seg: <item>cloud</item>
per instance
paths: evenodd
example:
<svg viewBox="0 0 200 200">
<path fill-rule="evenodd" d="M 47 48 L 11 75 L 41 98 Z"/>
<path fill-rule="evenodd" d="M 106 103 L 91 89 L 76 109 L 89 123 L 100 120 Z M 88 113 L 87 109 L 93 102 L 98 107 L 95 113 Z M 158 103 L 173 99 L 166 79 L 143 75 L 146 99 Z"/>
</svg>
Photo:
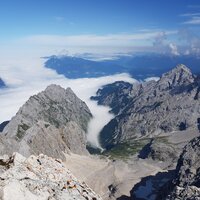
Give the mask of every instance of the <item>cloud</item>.
<svg viewBox="0 0 200 200">
<path fill-rule="evenodd" d="M 43 65 L 37 65 L 34 67 L 28 67 L 28 65 L 20 65 L 16 64 L 16 65 L 8 67 L 0 67 L 0 72 L 1 76 L 5 79 L 9 87 L 0 91 L 0 107 L 1 113 L 0 118 L 0 122 L 11 119 L 15 115 L 18 110 L 28 99 L 32 95 L 36 94 L 41 91 L 45 89 L 48 85 L 53 84 L 58 84 L 65 88 L 70 87 L 77 95 L 80 98 L 88 105 L 94 117 L 90 122 L 87 137 L 88 135 L 88 141 L 95 146 L 99 146 L 98 135 L 103 126 L 107 124 L 114 116 L 108 112 L 110 108 L 102 106 L 98 106 L 96 102 L 90 100 L 90 96 L 95 95 L 96 91 L 101 87 L 106 84 L 121 80 L 127 81 L 133 83 L 137 81 L 131 78 L 128 74 L 120 74 L 111 76 L 96 78 L 68 79 L 61 75 L 56 74 L 55 72 L 49 69 L 44 68 Z M 34 63 L 40 63 L 39 61 Z"/>
<path fill-rule="evenodd" d="M 180 40 L 184 42 L 185 43 L 184 54 L 187 55 L 192 54 L 198 56 L 200 56 L 200 36 L 196 34 L 192 31 L 188 29 L 181 29 L 178 33 Z"/>
<path fill-rule="evenodd" d="M 167 36 L 165 32 L 163 31 L 164 32 L 159 32 L 154 38 L 153 46 L 158 47 L 163 46 L 165 41 L 167 38 Z"/>
<path fill-rule="evenodd" d="M 61 16 L 56 16 L 55 19 L 56 21 L 60 22 L 65 20 L 65 18 Z"/>
<path fill-rule="evenodd" d="M 174 55 L 178 56 L 179 55 L 181 54 L 178 52 L 178 47 L 175 45 L 177 44 L 171 43 L 170 42 L 169 47 L 171 51 L 171 54 Z"/>
<path fill-rule="evenodd" d="M 200 23 L 200 13 L 198 12 L 194 13 L 189 13 L 181 14 L 180 17 L 183 17 L 188 19 L 183 22 L 182 23 L 182 24 L 191 25 L 199 25 Z"/>
<path fill-rule="evenodd" d="M 183 23 L 183 24 L 194 25 L 200 25 L 200 16 L 193 16 L 191 19 L 187 20 L 184 22 Z"/>
<path fill-rule="evenodd" d="M 198 13 L 185 13 L 178 16 L 182 17 L 187 17 L 200 16 L 200 13 L 196 12 Z"/>
<path fill-rule="evenodd" d="M 146 82 L 153 81 L 157 81 L 161 78 L 159 77 L 149 77 L 144 80 Z"/>
<path fill-rule="evenodd" d="M 179 53 L 177 45 L 168 40 L 167 35 L 165 32 L 160 32 L 154 39 L 153 44 L 155 51 L 161 53 L 167 53 L 177 56 L 181 54 Z"/>
<path fill-rule="evenodd" d="M 144 41 L 148 42 L 151 39 L 155 38 L 158 34 L 162 34 L 163 32 L 156 30 L 158 31 L 152 31 L 139 33 L 127 34 L 119 34 L 99 35 L 64 35 L 66 36 L 58 35 L 34 35 L 22 38 L 18 40 L 19 43 L 35 45 L 42 45 L 47 46 L 45 45 L 62 46 L 119 46 L 134 46 L 135 43 L 139 41 Z M 165 34 L 168 35 L 174 34 L 177 32 L 175 31 L 165 31 Z"/>
</svg>

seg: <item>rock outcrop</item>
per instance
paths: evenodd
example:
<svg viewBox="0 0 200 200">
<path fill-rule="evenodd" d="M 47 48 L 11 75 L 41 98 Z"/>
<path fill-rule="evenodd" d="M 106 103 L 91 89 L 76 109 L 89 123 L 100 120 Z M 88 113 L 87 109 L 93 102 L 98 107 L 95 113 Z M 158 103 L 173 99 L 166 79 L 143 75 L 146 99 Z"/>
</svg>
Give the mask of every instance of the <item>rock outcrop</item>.
<svg viewBox="0 0 200 200">
<path fill-rule="evenodd" d="M 175 178 L 170 185 L 168 184 L 168 188 L 163 188 L 163 192 L 162 189 L 160 193 L 159 199 L 173 200 L 177 199 L 186 200 L 193 199 L 195 200 L 200 198 L 200 145 L 200 137 L 197 137 L 190 141 L 185 147 L 178 161 L 178 163 L 176 169 L 176 176 Z M 166 191 L 170 192 L 166 195 Z"/>
<path fill-rule="evenodd" d="M 154 160 L 166 162 L 170 162 L 170 163 L 177 160 L 178 158 L 179 153 L 175 145 L 171 144 L 164 140 L 152 139 L 149 143 L 145 145 L 141 151 L 139 152 L 139 156 L 137 157 L 144 159 L 148 158 L 152 158 Z"/>
<path fill-rule="evenodd" d="M 82 183 L 76 179 L 60 160 L 52 158 L 42 154 L 38 156 L 34 156 L 32 155 L 27 159 L 18 153 L 14 153 L 11 157 L 5 156 L 0 157 L 0 199 L 9 200 L 28 200 L 26 199 L 33 200 L 62 200 L 66 199 L 71 200 L 101 200 L 101 197 L 96 194 L 84 183 Z"/>
<path fill-rule="evenodd" d="M 99 105 L 102 105 L 109 106 L 112 108 L 111 112 L 115 113 L 113 114 L 118 114 L 122 108 L 126 106 L 127 104 L 131 99 L 130 92 L 132 91 L 133 87 L 133 85 L 129 83 L 122 81 L 117 81 L 117 82 L 110 84 L 106 85 L 101 89 L 100 89 L 96 92 L 96 96 L 92 96 L 91 99 L 97 101 Z"/>
<path fill-rule="evenodd" d="M 31 97 L 19 110 L 4 129 L 1 138 L 4 142 L 2 143 L 14 143 L 13 148 L 1 147 L 1 154 L 16 151 L 26 156 L 42 153 L 51 156 L 64 159 L 64 154 L 62 153 L 71 151 L 74 153 L 83 154 L 87 154 L 86 145 L 86 135 L 87 125 L 92 115 L 87 105 L 76 96 L 70 88 L 64 89 L 56 85 L 49 85 L 45 91 Z"/>
<path fill-rule="evenodd" d="M 176 68 L 162 75 L 158 81 L 152 81 L 139 84 L 133 87 L 129 86 L 127 88 L 128 83 L 116 83 L 104 87 L 98 91 L 97 96 L 92 98 L 98 100 L 98 103 L 105 105 L 109 105 L 115 111 L 116 106 L 118 111 L 119 112 L 114 112 L 117 116 L 113 119 L 105 126 L 100 135 L 101 140 L 101 144 L 105 147 L 128 141 L 132 139 L 143 137 L 153 137 L 162 133 L 180 130 L 180 131 L 188 129 L 197 129 L 200 116 L 199 92 L 200 88 L 199 80 L 185 65 L 178 65 Z M 119 90 L 120 98 L 113 93 Z M 113 87 L 119 88 L 114 90 L 108 88 L 115 88 Z"/>
</svg>

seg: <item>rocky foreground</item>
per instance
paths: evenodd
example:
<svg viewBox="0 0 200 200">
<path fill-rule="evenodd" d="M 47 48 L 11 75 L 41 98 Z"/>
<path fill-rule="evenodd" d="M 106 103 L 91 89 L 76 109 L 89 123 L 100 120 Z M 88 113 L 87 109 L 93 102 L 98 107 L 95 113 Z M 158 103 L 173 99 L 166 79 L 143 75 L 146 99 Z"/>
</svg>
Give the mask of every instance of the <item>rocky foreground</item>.
<svg viewBox="0 0 200 200">
<path fill-rule="evenodd" d="M 97 92 L 97 96 L 92 98 L 100 103 L 111 107 L 111 112 L 115 113 L 116 117 L 103 128 L 101 135 L 101 141 L 106 150 L 101 156 L 90 156 L 86 148 L 86 134 L 88 122 L 92 116 L 86 104 L 77 97 L 70 88 L 64 89 L 57 85 L 51 85 L 38 94 L 33 96 L 25 103 L 11 120 L 0 125 L 2 132 L 0 136 L 0 155 L 9 154 L 0 158 L 0 199 L 8 200 L 13 199 L 47 200 L 82 199 L 127 200 L 155 200 L 198 199 L 200 195 L 200 175 L 199 171 L 200 141 L 199 135 L 200 125 L 200 79 L 191 73 L 189 69 L 182 64 L 167 73 L 163 74 L 159 81 L 151 81 L 134 86 L 124 82 L 118 82 L 105 86 Z M 90 188 L 101 195 L 100 199 Z M 70 171 L 79 179 L 77 180 L 70 172 Z M 58 159 L 64 159 L 64 164 Z"/>
<path fill-rule="evenodd" d="M 192 140 L 185 146 L 181 155 L 178 161 L 176 169 L 176 174 L 174 179 L 168 183 L 160 190 L 160 194 L 157 199 L 158 200 L 175 200 L 179 199 L 184 200 L 196 200 L 200 199 L 200 146 L 200 137 L 197 137 Z"/>
<path fill-rule="evenodd" d="M 48 200 L 101 200 L 101 198 L 96 194 L 84 183 L 79 182 L 64 165 L 61 160 L 49 157 L 42 154 L 38 156 L 33 155 L 28 158 L 27 159 L 18 153 L 14 153 L 11 157 L 6 156 L 0 157 L 0 199 L 7 200 Z"/>
</svg>

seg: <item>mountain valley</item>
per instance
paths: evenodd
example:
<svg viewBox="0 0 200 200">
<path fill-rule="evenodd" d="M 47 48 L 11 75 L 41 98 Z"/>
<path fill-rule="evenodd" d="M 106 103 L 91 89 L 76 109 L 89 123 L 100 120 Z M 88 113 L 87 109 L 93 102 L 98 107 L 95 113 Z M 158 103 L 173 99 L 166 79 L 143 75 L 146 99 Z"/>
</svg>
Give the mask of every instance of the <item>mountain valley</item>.
<svg viewBox="0 0 200 200">
<path fill-rule="evenodd" d="M 8 174 L 17 173 L 14 179 L 2 179 L 1 188 L 6 200 L 10 200 L 11 196 L 5 192 L 13 183 L 17 185 L 16 191 L 22 199 L 29 195 L 34 199 L 36 194 L 42 199 L 45 195 L 54 199 L 70 198 L 75 195 L 80 195 L 76 192 L 70 193 L 66 186 L 65 190 L 54 185 L 54 181 L 47 186 L 49 193 L 45 192 L 33 191 L 32 187 L 44 187 L 44 183 L 37 183 L 38 179 L 23 168 L 29 163 L 34 169 L 34 174 L 38 164 L 42 170 L 46 162 L 52 162 L 47 167 L 52 170 L 53 163 L 63 161 L 63 167 L 69 169 L 69 173 L 74 174 L 73 180 L 79 179 L 77 191 L 79 187 L 92 188 L 93 192 L 86 193 L 91 197 L 82 197 L 86 199 L 122 200 L 127 199 L 145 200 L 170 199 L 192 197 L 199 192 L 198 156 L 199 150 L 199 125 L 200 111 L 199 96 L 200 86 L 199 77 L 195 75 L 185 65 L 179 65 L 170 71 L 163 74 L 159 80 L 132 84 L 127 82 L 119 81 L 104 86 L 98 90 L 96 96 L 92 96 L 91 100 L 95 101 L 100 105 L 109 106 L 114 117 L 101 131 L 99 137 L 103 151 L 97 151 L 91 155 L 91 147 L 87 140 L 88 124 L 93 116 L 86 103 L 79 99 L 70 88 L 65 89 L 55 84 L 50 85 L 43 91 L 31 97 L 19 110 L 11 120 L 1 125 L 0 146 L 2 172 L 0 176 L 4 177 Z M 21 162 L 23 169 L 17 166 L 15 162 Z M 15 161 L 13 152 L 18 152 L 16 156 L 19 161 Z M 42 175 L 41 180 L 45 179 L 46 173 L 41 171 Z M 21 180 L 22 172 L 27 175 Z M 189 185 L 184 193 L 187 182 Z M 86 185 L 80 186 L 84 181 Z M 27 190 L 27 184 L 31 185 Z M 66 190 L 67 194 L 61 192 Z M 82 199 L 76 196 L 75 199 Z M 23 190 L 23 194 L 18 192 Z M 33 183 L 33 179 L 37 184 Z M 188 171 L 186 175 L 183 174 Z"/>
</svg>

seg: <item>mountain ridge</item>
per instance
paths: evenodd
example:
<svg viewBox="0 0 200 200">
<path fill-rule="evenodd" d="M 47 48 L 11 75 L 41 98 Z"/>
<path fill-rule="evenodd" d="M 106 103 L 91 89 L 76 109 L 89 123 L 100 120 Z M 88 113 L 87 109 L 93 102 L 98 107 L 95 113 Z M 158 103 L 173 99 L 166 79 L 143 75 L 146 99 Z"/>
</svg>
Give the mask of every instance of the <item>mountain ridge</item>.
<svg viewBox="0 0 200 200">
<path fill-rule="evenodd" d="M 100 136 L 101 142 L 104 146 L 124 142 L 133 138 L 150 137 L 166 132 L 171 132 L 176 130 L 189 129 L 187 128 L 197 129 L 197 120 L 200 114 L 200 107 L 198 103 L 200 86 L 197 78 L 185 65 L 178 65 L 177 67 L 162 75 L 158 81 L 152 81 L 139 84 L 134 87 L 129 87 L 129 89 L 124 91 L 124 97 L 118 99 L 114 97 L 112 91 L 107 92 L 108 90 L 106 86 L 99 90 L 96 97 L 91 97 L 99 102 L 98 103 L 111 106 L 111 109 L 114 109 L 113 102 L 115 102 L 115 108 L 117 103 L 120 108 L 117 113 L 115 111 L 116 117 L 109 122 L 103 129 Z M 122 88 L 120 91 L 123 97 L 123 84 L 125 85 L 128 83 L 121 83 L 121 85 L 114 83 L 108 87 Z M 102 97 L 110 100 L 109 102 L 102 101 Z M 193 113 L 191 117 L 188 113 Z"/>
<path fill-rule="evenodd" d="M 13 151 L 17 151 L 23 155 L 28 156 L 35 153 L 43 153 L 47 155 L 64 159 L 65 158 L 63 152 L 71 152 L 82 154 L 88 154 L 86 147 L 86 137 L 87 125 L 92 116 L 90 111 L 86 104 L 77 97 L 70 88 L 65 89 L 57 85 L 50 85 L 43 91 L 29 98 L 29 100 L 21 107 L 17 113 L 4 128 L 1 136 L 2 142 L 1 153 L 12 153 Z M 13 143 L 13 148 L 8 148 L 6 144 Z"/>
</svg>

